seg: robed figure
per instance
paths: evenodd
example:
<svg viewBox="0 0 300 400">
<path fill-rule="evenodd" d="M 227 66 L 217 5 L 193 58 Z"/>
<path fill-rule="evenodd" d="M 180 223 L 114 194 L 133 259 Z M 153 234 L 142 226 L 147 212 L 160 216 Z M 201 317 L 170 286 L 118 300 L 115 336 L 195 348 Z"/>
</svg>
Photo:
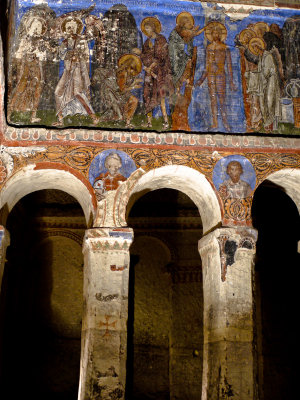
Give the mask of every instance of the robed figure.
<svg viewBox="0 0 300 400">
<path fill-rule="evenodd" d="M 168 47 L 168 43 L 165 37 L 160 34 L 161 28 L 161 23 L 157 18 L 149 17 L 143 20 L 141 24 L 141 30 L 148 37 L 143 46 L 141 55 L 141 59 L 144 65 L 145 74 L 144 89 L 144 98 L 145 112 L 147 115 L 147 123 L 150 128 L 152 125 L 152 112 L 155 107 L 160 106 L 163 117 L 163 129 L 167 129 L 169 126 L 168 117 L 166 109 L 165 99 L 173 93 L 174 89 L 172 78 L 171 66 L 169 56 Z"/>
</svg>

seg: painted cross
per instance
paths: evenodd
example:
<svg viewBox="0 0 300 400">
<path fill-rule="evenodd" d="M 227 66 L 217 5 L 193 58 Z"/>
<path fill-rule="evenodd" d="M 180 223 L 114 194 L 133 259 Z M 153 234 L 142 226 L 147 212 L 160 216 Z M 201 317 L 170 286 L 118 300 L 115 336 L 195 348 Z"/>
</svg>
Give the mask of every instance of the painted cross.
<svg viewBox="0 0 300 400">
<path fill-rule="evenodd" d="M 105 314 L 105 318 L 106 322 L 99 321 L 101 322 L 99 324 L 101 329 L 102 326 L 105 326 L 106 328 L 106 330 L 103 336 L 101 337 L 109 337 L 111 336 L 109 332 L 109 327 L 115 328 L 116 330 L 116 326 L 117 320 L 113 322 L 110 323 L 108 322 L 111 317 L 112 316 L 106 315 Z"/>
</svg>

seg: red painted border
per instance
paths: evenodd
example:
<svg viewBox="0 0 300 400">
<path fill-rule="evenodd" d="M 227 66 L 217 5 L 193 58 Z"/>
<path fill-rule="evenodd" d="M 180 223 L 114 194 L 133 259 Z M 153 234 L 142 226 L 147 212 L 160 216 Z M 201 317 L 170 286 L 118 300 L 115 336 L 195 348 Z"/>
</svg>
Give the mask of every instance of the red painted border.
<svg viewBox="0 0 300 400">
<path fill-rule="evenodd" d="M 169 149 L 172 150 L 180 150 L 201 151 L 212 152 L 210 151 L 231 152 L 236 153 L 237 151 L 248 152 L 282 153 L 287 153 L 300 154 L 300 142 L 298 148 L 292 147 L 248 147 L 239 145 L 235 147 L 223 147 L 215 145 L 216 139 L 213 142 L 214 136 L 211 136 L 212 142 L 213 143 L 205 145 L 185 145 L 185 146 L 173 144 L 159 144 L 131 143 L 109 142 L 111 143 L 103 142 L 93 142 L 89 141 L 85 142 L 79 141 L 63 141 L 65 142 L 53 141 L 49 142 L 39 141 L 4 141 L 0 143 L 6 146 L 11 147 L 23 146 L 21 147 L 38 146 L 44 147 L 57 146 L 70 146 L 75 148 L 86 147 L 115 148 L 136 148 L 143 149 L 151 148 L 165 150 Z M 264 138 L 265 141 L 272 141 L 272 138 Z M 255 136 L 254 138 L 259 140 L 261 136 Z M 283 140 L 293 140 L 290 137 Z M 300 136 L 296 138 L 300 141 Z M 248 140 L 249 136 L 244 138 Z"/>
<path fill-rule="evenodd" d="M 73 175 L 83 183 L 87 188 L 91 195 L 92 199 L 92 204 L 95 211 L 97 208 L 97 202 L 95 194 L 93 189 L 89 181 L 85 179 L 83 175 L 76 170 L 63 164 L 49 161 L 50 162 L 44 162 L 36 163 L 34 170 L 42 170 L 47 169 L 62 170 L 70 173 Z"/>
</svg>

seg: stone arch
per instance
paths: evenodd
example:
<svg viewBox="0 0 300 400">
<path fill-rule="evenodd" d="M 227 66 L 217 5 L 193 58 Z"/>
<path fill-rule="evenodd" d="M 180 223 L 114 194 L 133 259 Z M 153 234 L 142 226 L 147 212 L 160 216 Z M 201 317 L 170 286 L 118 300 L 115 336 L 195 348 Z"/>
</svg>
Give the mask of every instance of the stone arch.
<svg viewBox="0 0 300 400">
<path fill-rule="evenodd" d="M 76 199 L 82 207 L 86 220 L 87 226 L 90 226 L 94 217 L 96 209 L 96 201 L 94 193 L 91 186 L 87 180 L 76 171 L 59 164 L 52 165 L 42 163 L 34 165 L 29 165 L 23 168 L 10 177 L 3 187 L 0 194 L 0 209 L 5 207 L 8 214 L 17 202 L 23 197 L 32 192 L 47 189 L 54 189 L 61 190 L 68 193 Z"/>
<path fill-rule="evenodd" d="M 300 169 L 284 168 L 269 175 L 266 179 L 267 180 L 282 188 L 289 197 L 293 200 L 297 207 L 300 214 Z"/>
<path fill-rule="evenodd" d="M 257 385 L 259 397 L 278 399 L 291 397 L 295 389 L 296 380 L 293 374 L 293 366 L 296 361 L 293 350 L 298 339 L 297 333 L 287 328 L 291 319 L 298 311 L 297 302 L 298 298 L 299 266 L 300 193 L 300 169 L 284 168 L 278 171 L 273 172 L 264 179 L 255 191 L 252 206 L 252 213 L 253 225 L 258 232 L 257 250 L 255 260 L 254 277 L 255 331 L 255 346 L 257 353 Z M 281 342 L 288 345 L 281 346 Z M 274 381 L 274 376 L 279 377 Z"/>
<path fill-rule="evenodd" d="M 132 206 L 136 200 L 144 194 L 149 191 L 166 188 L 179 190 L 187 195 L 195 204 L 199 211 L 203 224 L 203 230 L 204 234 L 221 224 L 222 219 L 221 212 L 218 200 L 213 188 L 205 176 L 201 173 L 187 166 L 169 165 L 152 170 L 146 173 L 141 169 L 136 170 L 127 181 L 117 191 L 114 207 L 114 218 L 116 225 L 122 226 L 126 226 L 126 219 Z"/>
</svg>

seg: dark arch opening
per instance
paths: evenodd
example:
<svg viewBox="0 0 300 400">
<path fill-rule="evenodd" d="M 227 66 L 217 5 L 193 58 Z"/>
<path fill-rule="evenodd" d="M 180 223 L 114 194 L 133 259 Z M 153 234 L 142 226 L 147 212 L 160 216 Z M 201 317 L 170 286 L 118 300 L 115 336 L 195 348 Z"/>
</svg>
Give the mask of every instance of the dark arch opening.
<svg viewBox="0 0 300 400">
<path fill-rule="evenodd" d="M 21 398 L 52 400 L 77 400 L 78 394 L 81 340 L 83 258 L 81 244 L 86 226 L 84 215 L 80 205 L 73 197 L 59 190 L 42 190 L 30 194 L 22 198 L 15 206 L 8 217 L 6 226 L 11 235 L 11 243 L 7 250 L 0 300 L 0 398 L 15 400 Z"/>
<path fill-rule="evenodd" d="M 128 400 L 152 399 L 163 400 L 173 398 L 193 400 L 199 399 L 201 395 L 203 334 L 203 297 L 201 259 L 198 250 L 198 242 L 202 235 L 202 224 L 197 207 L 184 193 L 171 189 L 161 189 L 146 193 L 133 206 L 128 217 L 128 225 L 134 229 L 134 241 L 131 247 L 131 259 L 129 289 L 128 352 L 126 396 Z"/>
<path fill-rule="evenodd" d="M 297 383 L 295 366 L 296 362 L 295 350 L 297 346 L 297 332 L 295 328 L 295 319 L 298 315 L 298 296 L 300 256 L 297 250 L 298 242 L 300 238 L 300 220 L 299 213 L 295 204 L 282 188 L 265 180 L 255 192 L 252 209 L 253 223 L 258 232 L 257 253 L 255 270 L 256 290 L 256 317 L 258 361 L 259 398 L 263 400 L 283 400 L 293 398 Z"/>
</svg>

